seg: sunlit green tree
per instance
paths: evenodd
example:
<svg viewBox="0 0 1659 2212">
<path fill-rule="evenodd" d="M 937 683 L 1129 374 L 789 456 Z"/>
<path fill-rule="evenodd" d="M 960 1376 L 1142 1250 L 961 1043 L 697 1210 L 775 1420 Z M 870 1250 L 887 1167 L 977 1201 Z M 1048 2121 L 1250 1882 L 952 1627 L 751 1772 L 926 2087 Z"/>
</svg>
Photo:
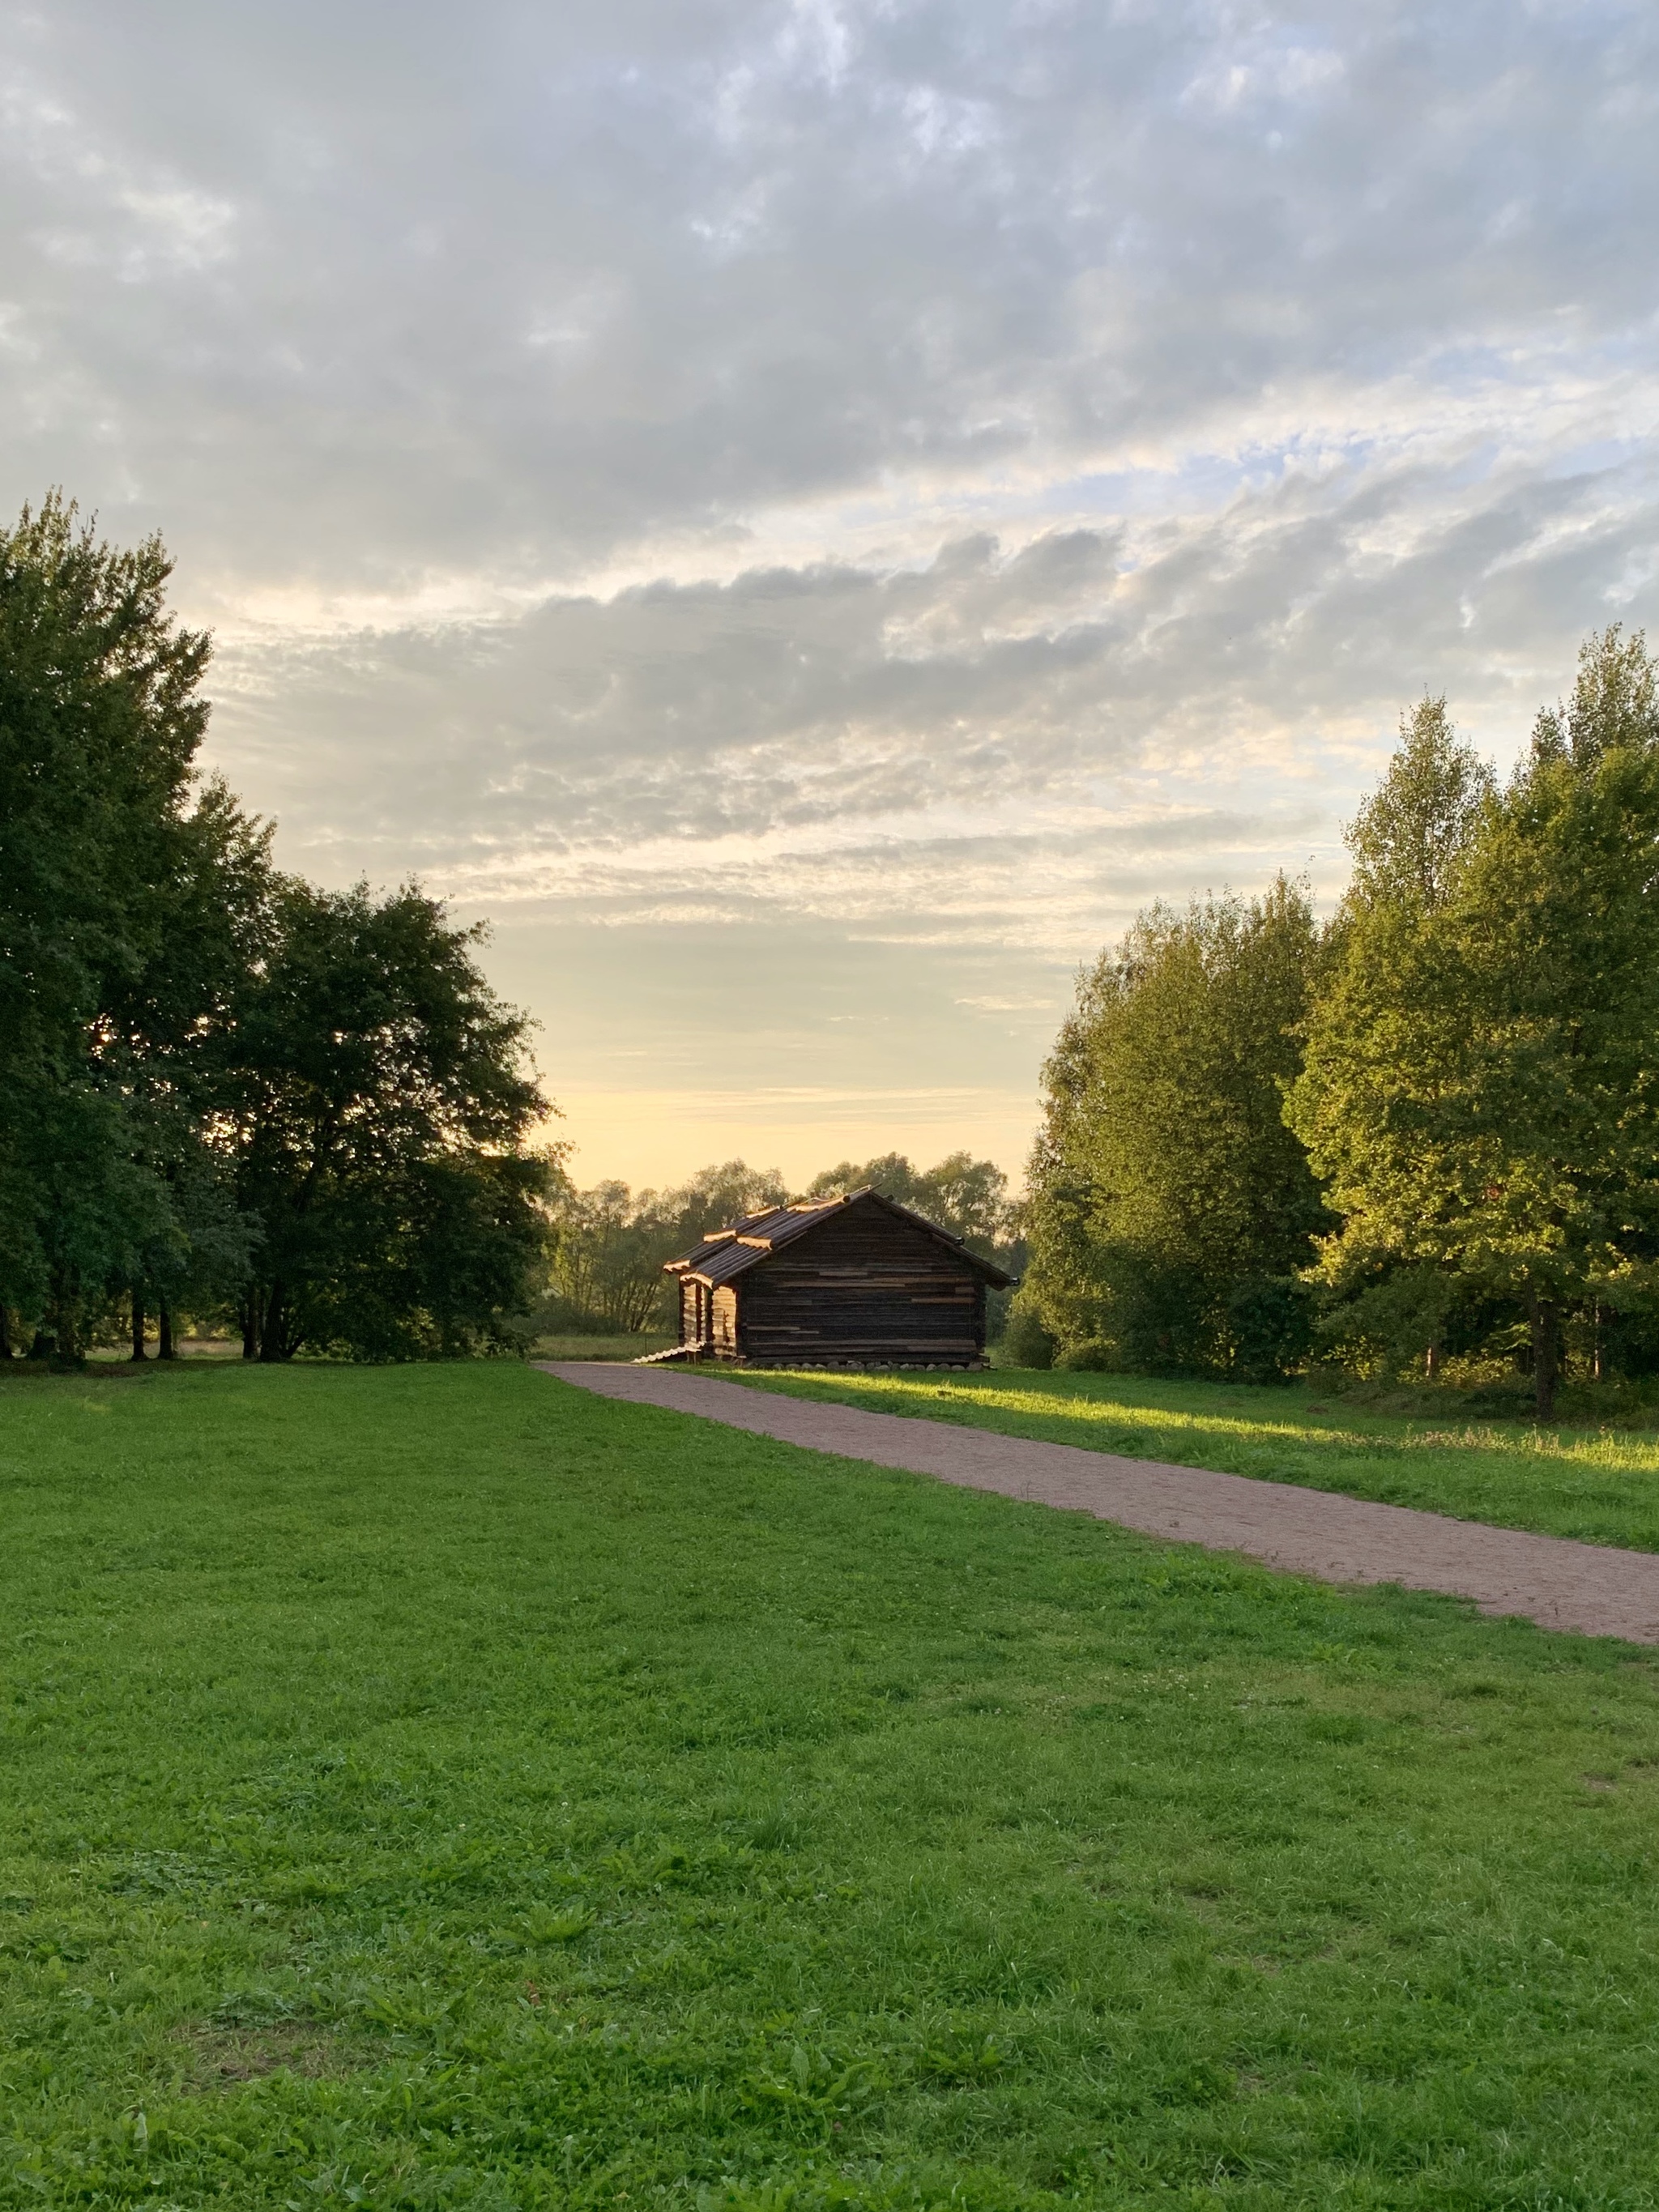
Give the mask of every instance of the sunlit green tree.
<svg viewBox="0 0 1659 2212">
<path fill-rule="evenodd" d="M 1305 1064 L 1287 1109 L 1343 1224 L 1323 1249 L 1324 1272 L 1336 1286 L 1363 1285 L 1392 1265 L 1416 1270 L 1426 1286 L 1420 1323 L 1434 1328 L 1437 1300 L 1470 1291 L 1513 1299 L 1528 1315 L 1538 1413 L 1553 1409 L 1564 1318 L 1590 1302 L 1629 1309 L 1653 1301 L 1659 1227 L 1659 918 L 1653 891 L 1659 854 L 1659 696 L 1645 641 L 1613 629 L 1585 643 L 1571 702 L 1540 718 L 1531 752 L 1498 792 L 1441 722 L 1410 727 L 1382 793 L 1356 826 L 1356 883 L 1335 934 L 1335 955 L 1310 1022 Z M 1433 852 L 1426 872 L 1412 856 Z"/>
<path fill-rule="evenodd" d="M 1307 1301 L 1299 1279 L 1326 1218 L 1302 1144 L 1283 1121 L 1283 1089 L 1299 1067 L 1299 1035 L 1318 955 L 1318 933 L 1306 892 L 1281 877 L 1261 900 L 1212 897 L 1182 910 L 1155 907 L 1085 976 L 1045 1073 L 1045 1117 L 1034 1159 L 1029 1216 L 1032 1266 L 1025 1300 L 1072 1355 L 1156 1370 L 1271 1375 L 1293 1364 L 1306 1346 Z"/>
</svg>

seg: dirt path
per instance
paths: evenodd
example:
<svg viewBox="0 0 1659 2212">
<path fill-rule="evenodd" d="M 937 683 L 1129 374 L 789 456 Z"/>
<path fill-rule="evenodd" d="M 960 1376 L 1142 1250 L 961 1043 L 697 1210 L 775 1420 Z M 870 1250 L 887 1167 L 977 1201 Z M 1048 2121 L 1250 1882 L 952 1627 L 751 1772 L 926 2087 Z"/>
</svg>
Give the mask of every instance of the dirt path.
<svg viewBox="0 0 1659 2212">
<path fill-rule="evenodd" d="M 761 1392 L 697 1375 L 617 1364 L 541 1362 L 545 1372 L 599 1395 L 698 1416 L 809 1449 L 936 1477 L 947 1482 L 1087 1513 L 1152 1535 L 1251 1556 L 1274 1567 L 1336 1583 L 1393 1583 L 1468 1597 L 1489 1614 L 1524 1616 L 1546 1627 L 1659 1644 L 1659 1556 L 1505 1529 L 1290 1486 Z"/>
</svg>

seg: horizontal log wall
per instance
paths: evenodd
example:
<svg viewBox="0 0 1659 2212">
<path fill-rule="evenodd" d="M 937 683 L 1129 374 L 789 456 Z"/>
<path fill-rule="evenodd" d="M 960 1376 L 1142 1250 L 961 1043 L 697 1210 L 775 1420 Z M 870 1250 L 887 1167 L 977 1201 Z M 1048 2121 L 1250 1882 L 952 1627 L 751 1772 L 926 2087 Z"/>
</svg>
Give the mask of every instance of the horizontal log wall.
<svg viewBox="0 0 1659 2212">
<path fill-rule="evenodd" d="M 755 1363 L 790 1364 L 817 1360 L 915 1364 L 971 1364 L 984 1355 L 985 1293 L 981 1279 L 944 1245 L 878 1206 L 854 1206 L 756 1266 L 741 1278 L 738 1355 Z"/>
</svg>

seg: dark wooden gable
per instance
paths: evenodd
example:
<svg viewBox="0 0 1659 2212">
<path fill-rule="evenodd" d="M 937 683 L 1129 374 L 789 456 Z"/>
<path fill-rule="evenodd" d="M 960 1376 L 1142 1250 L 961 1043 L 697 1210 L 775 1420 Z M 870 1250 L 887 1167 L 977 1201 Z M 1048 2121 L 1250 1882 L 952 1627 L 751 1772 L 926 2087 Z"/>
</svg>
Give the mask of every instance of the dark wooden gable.
<svg viewBox="0 0 1659 2212">
<path fill-rule="evenodd" d="M 828 1200 L 772 1210 L 706 1237 L 691 1252 L 667 1264 L 681 1282 L 683 1349 L 764 1364 L 978 1364 L 984 1357 L 986 1287 L 1007 1283 L 1007 1276 L 935 1224 L 870 1189 Z"/>
</svg>

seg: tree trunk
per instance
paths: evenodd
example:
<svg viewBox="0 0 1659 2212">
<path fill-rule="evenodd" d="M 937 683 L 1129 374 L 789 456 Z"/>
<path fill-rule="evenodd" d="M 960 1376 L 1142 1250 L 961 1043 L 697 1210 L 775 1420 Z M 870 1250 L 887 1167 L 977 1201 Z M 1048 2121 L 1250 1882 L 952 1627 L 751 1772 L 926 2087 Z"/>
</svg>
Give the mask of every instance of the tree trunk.
<svg viewBox="0 0 1659 2212">
<path fill-rule="evenodd" d="M 1548 1421 L 1553 1415 L 1559 1374 L 1559 1313 L 1555 1302 L 1534 1296 L 1529 1299 L 1536 1417 L 1540 1421 Z"/>
<path fill-rule="evenodd" d="M 54 1359 L 65 1364 L 76 1364 L 79 1358 L 74 1297 L 67 1269 L 60 1266 L 53 1269 L 51 1289 L 51 1303 L 47 1317 L 49 1331 L 54 1343 Z"/>
<path fill-rule="evenodd" d="M 0 1359 L 9 1359 L 15 1356 L 9 1334 L 9 1317 L 8 1310 L 3 1304 L 0 1304 Z"/>
<path fill-rule="evenodd" d="M 259 1304 L 257 1291 L 250 1288 L 240 1314 L 242 1338 L 242 1357 L 244 1360 L 257 1360 L 259 1353 L 258 1323 Z"/>
<path fill-rule="evenodd" d="M 158 1358 L 162 1361 L 173 1361 L 177 1356 L 173 1340 L 170 1310 L 164 1303 L 158 1305 Z"/>
<path fill-rule="evenodd" d="M 1427 1382 L 1432 1384 L 1437 1381 L 1439 1373 L 1440 1349 L 1437 1341 L 1431 1341 L 1425 1348 L 1425 1376 Z"/>
<path fill-rule="evenodd" d="M 271 1289 L 262 1319 L 260 1358 L 265 1364 L 278 1364 L 284 1358 L 283 1335 L 283 1293 L 281 1285 L 274 1285 Z"/>
<path fill-rule="evenodd" d="M 147 1358 L 145 1328 L 146 1316 L 144 1302 L 142 1291 L 135 1288 L 131 1300 L 131 1359 L 136 1364 L 143 1362 Z"/>
</svg>

